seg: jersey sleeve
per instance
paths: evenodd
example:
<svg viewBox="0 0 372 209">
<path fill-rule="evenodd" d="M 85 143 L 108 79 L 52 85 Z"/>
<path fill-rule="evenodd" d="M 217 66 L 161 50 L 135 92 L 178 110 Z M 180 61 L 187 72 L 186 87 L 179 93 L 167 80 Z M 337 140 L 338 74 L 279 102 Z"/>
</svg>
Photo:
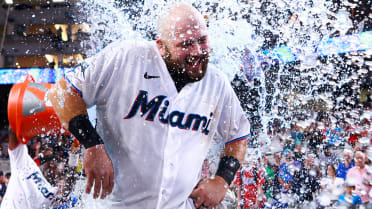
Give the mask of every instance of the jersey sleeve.
<svg viewBox="0 0 372 209">
<path fill-rule="evenodd" d="M 223 104 L 222 108 L 221 115 L 217 128 L 217 132 L 225 141 L 225 145 L 228 145 L 234 142 L 247 139 L 249 137 L 250 129 L 250 125 L 236 95 L 226 78 L 225 83 L 226 87 Z"/>
<path fill-rule="evenodd" d="M 32 160 L 28 153 L 28 151 L 27 146 L 23 144 L 19 144 L 18 146 L 13 149 L 10 149 L 8 150 L 11 167 L 11 171 L 15 173 L 18 170 L 24 170 L 24 169 L 28 170 L 37 168 L 37 167 L 36 163 Z"/>
<path fill-rule="evenodd" d="M 34 198 L 31 200 L 36 202 L 41 205 L 45 203 L 45 204 L 49 204 L 54 199 L 56 191 L 57 193 L 57 188 L 52 186 L 45 178 L 42 173 L 40 169 L 32 159 L 28 152 L 27 146 L 23 144 L 19 144 L 15 149 L 9 150 L 9 154 L 11 169 L 12 176 L 8 186 L 13 192 L 18 187 L 21 192 L 16 194 L 25 194 L 25 201 L 30 201 L 30 198 Z M 11 197 L 12 200 L 15 197 Z M 20 204 L 25 204 L 24 202 Z"/>
<path fill-rule="evenodd" d="M 123 49 L 120 47 L 114 47 L 113 43 L 96 55 L 85 60 L 74 67 L 65 71 L 64 77 L 69 84 L 71 84 L 71 87 L 82 96 L 88 108 L 92 106 L 97 104 L 97 102 L 102 100 L 109 91 L 109 82 L 112 78 L 114 76 L 113 73 L 120 63 L 120 59 L 117 59 L 118 55 Z"/>
</svg>

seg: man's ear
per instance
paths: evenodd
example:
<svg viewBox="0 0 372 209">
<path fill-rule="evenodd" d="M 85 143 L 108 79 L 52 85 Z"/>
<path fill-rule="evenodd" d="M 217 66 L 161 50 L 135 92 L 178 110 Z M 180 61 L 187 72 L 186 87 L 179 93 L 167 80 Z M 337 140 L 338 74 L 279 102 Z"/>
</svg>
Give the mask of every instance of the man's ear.
<svg viewBox="0 0 372 209">
<path fill-rule="evenodd" d="M 163 41 L 159 39 L 157 39 L 156 42 L 157 47 L 161 56 L 164 57 L 166 54 L 165 46 Z"/>
</svg>

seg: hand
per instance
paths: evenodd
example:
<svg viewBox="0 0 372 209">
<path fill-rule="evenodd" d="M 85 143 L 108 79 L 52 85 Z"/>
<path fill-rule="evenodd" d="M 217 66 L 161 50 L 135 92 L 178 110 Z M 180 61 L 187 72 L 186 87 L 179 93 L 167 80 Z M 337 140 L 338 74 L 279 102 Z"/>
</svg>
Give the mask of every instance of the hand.
<svg viewBox="0 0 372 209">
<path fill-rule="evenodd" d="M 228 189 L 226 182 L 223 178 L 219 176 L 215 176 L 215 178 L 202 181 L 199 184 L 193 191 L 190 196 L 192 198 L 195 200 L 194 204 L 196 208 L 206 208 L 211 209 L 219 204 L 224 198 Z"/>
<path fill-rule="evenodd" d="M 100 198 L 103 199 L 108 195 L 111 194 L 114 184 L 114 171 L 112 162 L 106 151 L 106 150 L 103 144 L 97 145 L 89 148 L 85 151 L 84 158 L 84 162 L 85 172 L 87 176 L 87 183 L 85 192 L 89 194 L 94 183 L 94 191 L 93 198 L 96 199 L 100 194 Z M 100 190 L 102 186 L 102 191 Z"/>
</svg>

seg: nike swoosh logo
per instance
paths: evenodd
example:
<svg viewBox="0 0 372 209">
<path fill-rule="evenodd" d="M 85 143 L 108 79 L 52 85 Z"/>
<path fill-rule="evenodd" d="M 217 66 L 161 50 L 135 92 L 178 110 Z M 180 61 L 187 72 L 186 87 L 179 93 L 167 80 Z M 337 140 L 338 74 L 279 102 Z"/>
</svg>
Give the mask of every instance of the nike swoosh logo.
<svg viewBox="0 0 372 209">
<path fill-rule="evenodd" d="M 152 76 L 147 74 L 147 71 L 144 75 L 144 78 L 147 79 L 151 79 L 160 78 L 160 76 Z"/>
</svg>

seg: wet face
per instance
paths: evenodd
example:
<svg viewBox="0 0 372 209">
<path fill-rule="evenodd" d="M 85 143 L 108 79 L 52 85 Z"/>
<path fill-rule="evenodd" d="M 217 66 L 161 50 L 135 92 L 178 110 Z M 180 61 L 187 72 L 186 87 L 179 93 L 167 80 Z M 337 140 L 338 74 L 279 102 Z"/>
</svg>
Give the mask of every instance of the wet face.
<svg viewBox="0 0 372 209">
<path fill-rule="evenodd" d="M 172 16 L 167 32 L 162 38 L 157 40 L 157 43 L 161 54 L 168 68 L 168 70 L 179 73 L 186 74 L 191 81 L 197 81 L 202 79 L 206 73 L 210 48 L 206 25 L 204 19 L 200 14 L 193 11 L 190 11 L 183 14 L 182 13 L 177 16 Z"/>
</svg>

